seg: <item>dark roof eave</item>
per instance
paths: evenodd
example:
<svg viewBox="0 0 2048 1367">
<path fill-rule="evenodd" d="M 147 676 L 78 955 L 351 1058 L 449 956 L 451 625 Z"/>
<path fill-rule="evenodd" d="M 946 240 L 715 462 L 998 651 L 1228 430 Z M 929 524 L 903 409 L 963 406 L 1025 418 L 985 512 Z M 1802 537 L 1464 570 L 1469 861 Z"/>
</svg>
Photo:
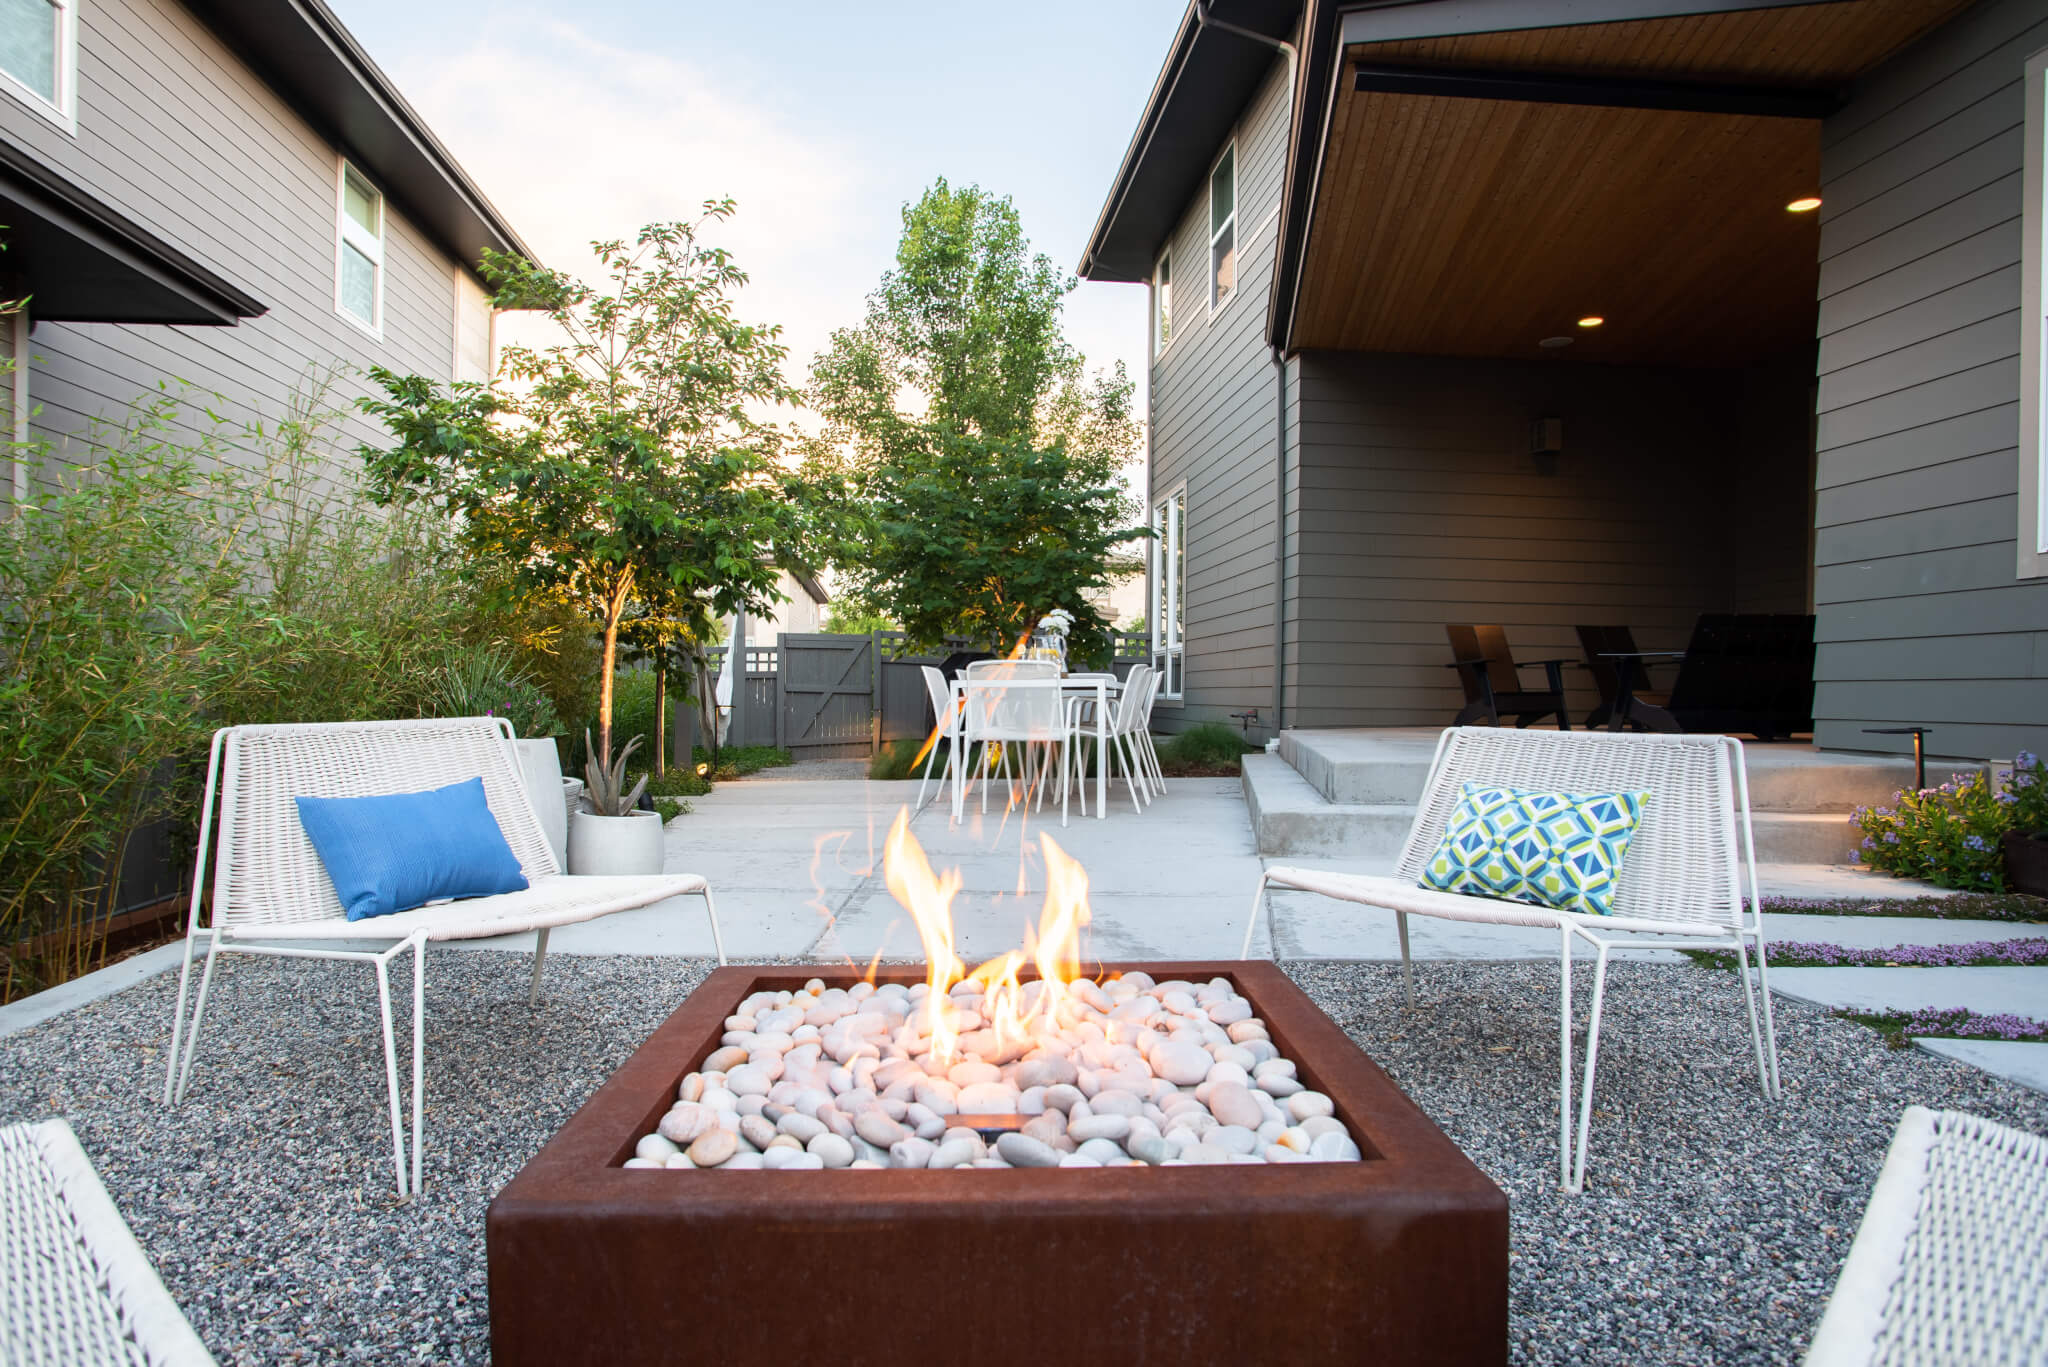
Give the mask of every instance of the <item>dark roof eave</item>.
<svg viewBox="0 0 2048 1367">
<path fill-rule="evenodd" d="M 1085 279 L 1132 282 L 1149 281 L 1159 248 L 1208 170 L 1220 144 L 1280 54 L 1265 44 L 1200 23 L 1195 2 L 1191 0 L 1088 240 L 1077 273 Z M 1216 18 L 1281 39 L 1291 35 L 1302 8 L 1301 0 L 1211 0 L 1208 7 Z"/>
<path fill-rule="evenodd" d="M 485 247 L 534 258 L 507 219 L 493 206 L 323 0 L 184 0 L 185 4 L 323 136 L 361 167 L 411 220 L 467 268 L 474 270 Z"/>
</svg>

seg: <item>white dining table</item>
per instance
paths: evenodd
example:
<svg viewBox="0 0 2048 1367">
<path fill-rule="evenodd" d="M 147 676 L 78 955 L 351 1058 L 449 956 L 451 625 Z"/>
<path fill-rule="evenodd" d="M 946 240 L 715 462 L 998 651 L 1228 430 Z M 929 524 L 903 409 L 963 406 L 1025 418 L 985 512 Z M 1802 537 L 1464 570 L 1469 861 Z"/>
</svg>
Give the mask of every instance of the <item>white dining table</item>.
<svg viewBox="0 0 2048 1367">
<path fill-rule="evenodd" d="M 1064 677 L 1059 680 L 1062 697 L 1093 698 L 1094 736 L 1097 752 L 1096 775 L 1098 820 L 1106 818 L 1109 754 L 1110 699 L 1122 692 L 1123 681 L 1108 677 Z M 973 681 L 962 675 L 951 680 L 948 740 L 960 762 L 954 766 L 954 820 L 959 820 L 965 807 L 966 761 L 964 750 L 964 687 L 971 682 L 994 684 L 1029 684 L 1043 681 L 986 679 Z"/>
</svg>

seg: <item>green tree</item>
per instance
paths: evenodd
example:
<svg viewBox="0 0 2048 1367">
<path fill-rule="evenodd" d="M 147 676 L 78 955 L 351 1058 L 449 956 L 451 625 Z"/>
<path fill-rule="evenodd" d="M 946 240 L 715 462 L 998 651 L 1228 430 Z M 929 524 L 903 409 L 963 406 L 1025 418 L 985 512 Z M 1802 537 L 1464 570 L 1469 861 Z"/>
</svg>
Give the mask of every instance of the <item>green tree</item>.
<svg viewBox="0 0 2048 1367">
<path fill-rule="evenodd" d="M 499 593 L 564 596 L 601 628 L 598 753 L 609 762 L 613 689 L 621 624 L 637 611 L 693 624 L 746 606 L 761 612 L 778 599 L 776 556 L 808 535 L 807 483 L 780 463 L 784 433 L 755 414 L 793 399 L 780 370 L 786 354 L 777 328 L 744 324 L 735 315 L 731 294 L 747 280 L 728 252 L 699 241 L 702 228 L 733 213 L 730 200 L 709 202 L 701 219 L 648 225 L 632 240 L 594 243 L 607 282 L 603 292 L 521 258 L 487 252 L 482 266 L 501 308 L 544 311 L 565 339 L 547 348 L 508 348 L 497 385 L 455 384 L 373 370 L 385 396 L 362 402 L 397 438 L 391 448 L 361 448 L 379 499 L 391 503 L 428 500 L 453 517 L 471 557 L 492 571 L 478 583 Z"/>
<path fill-rule="evenodd" d="M 863 323 L 837 332 L 813 366 L 808 400 L 827 422 L 813 462 L 846 476 L 865 499 L 869 518 L 858 548 L 839 557 L 850 612 L 885 613 L 923 645 L 954 632 L 1000 641 L 1057 606 L 1075 613 L 1079 634 L 1094 641 L 1106 627 L 1081 594 L 1133 566 L 1118 548 L 1144 535 L 1123 476 L 1138 448 L 1132 382 L 1121 366 L 1091 375 L 1060 329 L 1063 300 L 1077 282 L 1030 248 L 1014 204 L 972 185 L 956 190 L 942 178 L 905 211 L 896 264 L 869 299 Z M 984 574 L 944 557 L 963 552 Z M 913 495 L 940 498 L 919 509 L 904 500 Z"/>
<path fill-rule="evenodd" d="M 1054 606 L 1067 606 L 1073 617 L 1069 658 L 1086 661 L 1109 655 L 1109 625 L 1084 594 L 1108 584 L 1115 546 L 1142 535 L 1142 528 L 1117 526 L 1122 492 L 1116 485 L 1091 483 L 1079 463 L 1061 447 L 951 436 L 927 451 L 913 452 L 884 464 L 872 481 L 876 537 L 860 572 L 876 596 L 891 603 L 912 643 L 931 646 L 953 633 L 993 643 L 1016 641 Z"/>
</svg>

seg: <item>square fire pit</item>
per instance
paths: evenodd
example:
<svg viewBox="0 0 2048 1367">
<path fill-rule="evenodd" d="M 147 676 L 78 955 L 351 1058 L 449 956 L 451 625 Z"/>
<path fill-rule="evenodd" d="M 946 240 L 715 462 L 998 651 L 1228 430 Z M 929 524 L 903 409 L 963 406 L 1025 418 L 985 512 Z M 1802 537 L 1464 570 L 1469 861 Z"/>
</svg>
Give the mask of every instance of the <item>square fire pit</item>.
<svg viewBox="0 0 2048 1367">
<path fill-rule="evenodd" d="M 1506 1197 L 1279 968 L 1262 962 L 1135 964 L 1161 980 L 1226 978 L 1248 999 L 1304 1082 L 1332 1098 L 1365 1161 L 1105 1169 L 742 1171 L 641 1170 L 622 1166 L 675 1100 L 678 1083 L 714 1051 L 737 1004 L 756 991 L 798 990 L 808 978 L 849 987 L 859 975 L 802 965 L 723 967 L 712 974 L 493 1200 L 486 1219 L 493 1357 L 499 1367 L 584 1361 L 647 1363 L 692 1358 L 725 1364 L 889 1362 L 1041 1367 L 1079 1353 L 1116 1364 L 1503 1363 L 1507 1354 L 1508 1214 Z M 877 982 L 921 982 L 920 967 L 882 969 Z"/>
</svg>

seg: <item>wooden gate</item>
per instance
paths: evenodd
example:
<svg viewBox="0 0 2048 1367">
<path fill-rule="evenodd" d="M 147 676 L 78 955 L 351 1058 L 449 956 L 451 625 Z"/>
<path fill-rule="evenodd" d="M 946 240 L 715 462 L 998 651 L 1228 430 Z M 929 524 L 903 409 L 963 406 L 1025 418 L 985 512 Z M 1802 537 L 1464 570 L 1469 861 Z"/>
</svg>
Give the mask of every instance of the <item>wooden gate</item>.
<svg viewBox="0 0 2048 1367">
<path fill-rule="evenodd" d="M 874 643 L 870 635 L 780 634 L 778 742 L 797 759 L 863 758 L 874 752 L 877 709 L 875 703 L 876 676 Z"/>
</svg>

